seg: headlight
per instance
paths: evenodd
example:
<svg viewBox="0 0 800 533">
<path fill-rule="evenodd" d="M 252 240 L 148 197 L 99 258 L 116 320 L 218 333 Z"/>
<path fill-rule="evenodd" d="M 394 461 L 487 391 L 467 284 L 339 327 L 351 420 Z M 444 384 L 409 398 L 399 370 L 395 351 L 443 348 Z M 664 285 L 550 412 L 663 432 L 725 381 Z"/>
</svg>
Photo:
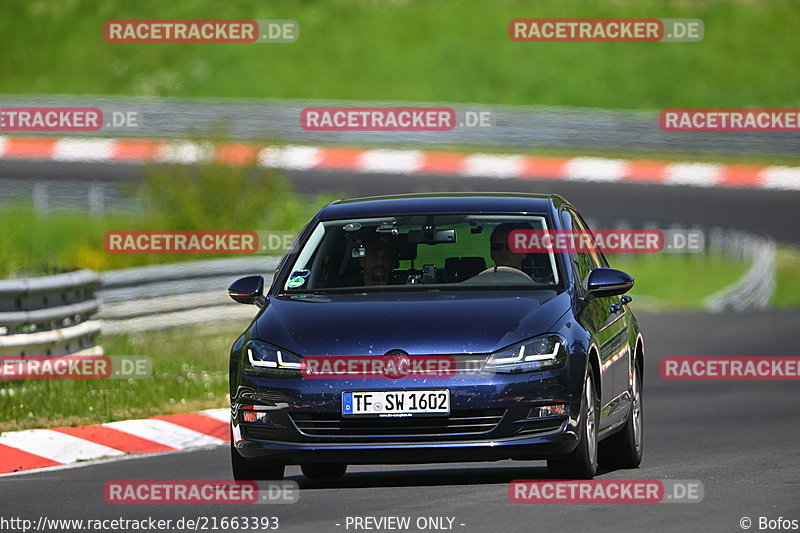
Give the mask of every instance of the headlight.
<svg viewBox="0 0 800 533">
<path fill-rule="evenodd" d="M 268 375 L 278 377 L 292 377 L 300 375 L 301 364 L 302 358 L 292 353 L 272 346 L 261 341 L 251 340 L 245 346 L 245 368 L 255 373 Z"/>
<path fill-rule="evenodd" d="M 529 372 L 562 366 L 566 359 L 567 353 L 565 340 L 557 334 L 551 334 L 517 344 L 500 350 L 494 353 L 488 358 L 484 367 L 485 371 L 501 373 L 516 373 Z"/>
</svg>

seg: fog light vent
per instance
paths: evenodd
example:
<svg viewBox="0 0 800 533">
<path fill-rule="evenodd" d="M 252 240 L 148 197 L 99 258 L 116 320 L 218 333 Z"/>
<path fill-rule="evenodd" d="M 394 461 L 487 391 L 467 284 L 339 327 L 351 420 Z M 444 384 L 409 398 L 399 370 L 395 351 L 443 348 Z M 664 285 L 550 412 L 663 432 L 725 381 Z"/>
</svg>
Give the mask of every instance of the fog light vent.
<svg viewBox="0 0 800 533">
<path fill-rule="evenodd" d="M 547 418 L 565 416 L 569 414 L 569 408 L 568 404 L 555 404 L 531 408 L 528 418 Z"/>
<path fill-rule="evenodd" d="M 266 411 L 260 411 L 244 409 L 240 409 L 242 422 L 250 423 L 255 422 L 265 423 L 270 422 Z"/>
</svg>

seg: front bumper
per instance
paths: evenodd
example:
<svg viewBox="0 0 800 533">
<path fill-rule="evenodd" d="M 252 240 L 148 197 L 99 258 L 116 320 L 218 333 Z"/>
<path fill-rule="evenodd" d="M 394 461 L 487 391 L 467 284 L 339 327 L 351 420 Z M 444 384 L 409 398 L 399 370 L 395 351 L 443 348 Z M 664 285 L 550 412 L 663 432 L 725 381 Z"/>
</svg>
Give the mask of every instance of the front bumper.
<svg viewBox="0 0 800 533">
<path fill-rule="evenodd" d="M 512 375 L 478 373 L 459 375 L 445 379 L 391 379 L 327 380 L 296 378 L 276 379 L 250 375 L 240 375 L 232 404 L 233 443 L 242 457 L 252 460 L 265 459 L 290 464 L 337 462 L 352 464 L 388 464 L 501 460 L 506 459 L 534 460 L 565 456 L 578 444 L 577 419 L 580 408 L 582 376 L 574 380 L 569 366 L 560 369 Z M 341 395 L 342 391 L 410 389 L 444 389 L 450 390 L 451 412 L 449 417 L 367 418 L 341 417 Z M 562 403 L 569 404 L 569 415 L 549 418 L 531 418 L 531 407 Z M 244 408 L 267 414 L 260 421 L 244 422 Z"/>
<path fill-rule="evenodd" d="M 383 443 L 312 445 L 293 443 L 261 441 L 241 441 L 236 444 L 239 454 L 250 460 L 267 459 L 288 464 L 328 463 L 363 464 L 401 464 L 491 461 L 510 459 L 533 460 L 562 457 L 574 450 L 577 445 L 577 435 L 573 432 L 564 431 L 553 435 L 505 440 L 483 440 L 468 442 Z"/>
</svg>

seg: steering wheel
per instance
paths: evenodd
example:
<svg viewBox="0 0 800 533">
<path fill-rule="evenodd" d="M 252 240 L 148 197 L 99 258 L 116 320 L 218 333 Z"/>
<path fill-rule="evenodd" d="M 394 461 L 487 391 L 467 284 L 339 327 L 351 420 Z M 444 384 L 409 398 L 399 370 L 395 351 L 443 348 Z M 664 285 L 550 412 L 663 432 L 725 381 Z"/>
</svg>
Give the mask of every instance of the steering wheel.
<svg viewBox="0 0 800 533">
<path fill-rule="evenodd" d="M 528 280 L 531 280 L 531 277 L 524 272 L 520 270 L 513 267 L 507 266 L 499 266 L 495 267 L 488 268 L 481 272 L 475 277 L 498 273 L 507 273 L 522 276 Z"/>
</svg>

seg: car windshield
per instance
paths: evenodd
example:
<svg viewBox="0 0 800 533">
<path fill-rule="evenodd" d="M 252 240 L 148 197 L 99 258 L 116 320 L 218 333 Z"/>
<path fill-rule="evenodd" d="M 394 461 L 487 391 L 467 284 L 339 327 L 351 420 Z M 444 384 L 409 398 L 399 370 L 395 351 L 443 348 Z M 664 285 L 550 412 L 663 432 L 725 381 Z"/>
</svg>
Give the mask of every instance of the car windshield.
<svg viewBox="0 0 800 533">
<path fill-rule="evenodd" d="M 284 282 L 283 291 L 290 293 L 331 292 L 359 292 L 371 290 L 406 290 L 508 288 L 554 289 L 560 283 L 554 253 L 514 253 L 509 248 L 509 232 L 516 230 L 548 230 L 545 216 L 448 214 L 444 215 L 421 215 L 327 221 L 319 223 L 299 253 L 290 274 Z"/>
</svg>

